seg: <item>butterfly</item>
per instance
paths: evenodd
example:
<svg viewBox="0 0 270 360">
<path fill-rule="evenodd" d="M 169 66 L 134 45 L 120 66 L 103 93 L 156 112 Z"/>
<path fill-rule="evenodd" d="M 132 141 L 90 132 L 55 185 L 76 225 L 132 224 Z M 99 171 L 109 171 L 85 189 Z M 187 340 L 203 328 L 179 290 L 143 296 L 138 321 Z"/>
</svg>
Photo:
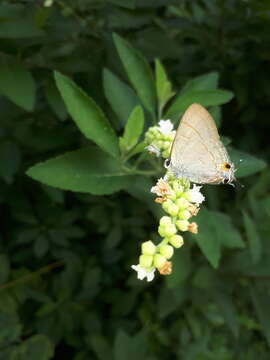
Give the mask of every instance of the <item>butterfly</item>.
<svg viewBox="0 0 270 360">
<path fill-rule="evenodd" d="M 226 149 L 220 140 L 217 128 L 215 122 L 207 110 L 202 106 L 198 104 L 191 104 L 183 115 L 176 133 L 172 146 L 170 156 L 165 162 L 165 167 L 169 169 L 177 178 L 185 178 L 195 183 L 202 184 L 214 184 L 227 183 L 231 184 L 235 179 L 234 173 L 236 169 L 230 159 Z"/>
</svg>

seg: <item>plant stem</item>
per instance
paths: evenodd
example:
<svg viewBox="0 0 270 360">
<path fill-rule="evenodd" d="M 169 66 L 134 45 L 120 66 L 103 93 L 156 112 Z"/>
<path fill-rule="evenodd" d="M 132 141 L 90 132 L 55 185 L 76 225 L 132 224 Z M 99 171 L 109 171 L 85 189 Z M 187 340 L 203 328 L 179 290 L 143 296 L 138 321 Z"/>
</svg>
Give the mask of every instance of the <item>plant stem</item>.
<svg viewBox="0 0 270 360">
<path fill-rule="evenodd" d="M 17 285 L 17 284 L 26 282 L 37 276 L 42 274 L 47 273 L 56 268 L 64 265 L 65 262 L 62 259 L 61 261 L 55 262 L 44 267 L 36 271 L 26 275 L 14 280 L 0 286 L 0 291 L 5 289 L 12 288 L 12 287 Z"/>
</svg>

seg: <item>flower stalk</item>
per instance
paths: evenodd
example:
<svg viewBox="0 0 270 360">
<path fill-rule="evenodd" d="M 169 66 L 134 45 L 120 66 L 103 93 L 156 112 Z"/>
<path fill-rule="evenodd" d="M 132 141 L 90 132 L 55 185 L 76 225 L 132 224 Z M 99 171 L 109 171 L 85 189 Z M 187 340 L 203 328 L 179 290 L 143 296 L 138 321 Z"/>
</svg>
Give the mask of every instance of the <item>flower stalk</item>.
<svg viewBox="0 0 270 360">
<path fill-rule="evenodd" d="M 138 279 L 142 280 L 146 277 L 147 281 L 153 281 L 156 270 L 162 275 L 169 275 L 172 271 L 172 260 L 175 249 L 178 249 L 184 245 L 184 241 L 183 236 L 178 232 L 184 232 L 188 231 L 195 234 L 198 233 L 198 226 L 195 222 L 191 222 L 190 219 L 198 214 L 200 204 L 206 199 L 200 191 L 201 187 L 196 185 L 191 186 L 190 182 L 185 179 L 177 179 L 172 173 L 167 172 L 165 176 L 157 181 L 156 185 L 151 188 L 151 192 L 157 195 L 155 201 L 161 205 L 166 215 L 162 216 L 159 221 L 158 232 L 162 240 L 156 245 L 150 240 L 142 243 L 140 256 L 138 265 L 132 265 L 132 267 L 137 273 Z M 165 158 L 169 156 L 170 150 L 175 134 L 172 123 L 168 120 L 161 120 L 158 126 L 149 128 L 146 134 L 146 142 L 148 145 L 146 149 L 157 156 L 161 156 Z"/>
</svg>

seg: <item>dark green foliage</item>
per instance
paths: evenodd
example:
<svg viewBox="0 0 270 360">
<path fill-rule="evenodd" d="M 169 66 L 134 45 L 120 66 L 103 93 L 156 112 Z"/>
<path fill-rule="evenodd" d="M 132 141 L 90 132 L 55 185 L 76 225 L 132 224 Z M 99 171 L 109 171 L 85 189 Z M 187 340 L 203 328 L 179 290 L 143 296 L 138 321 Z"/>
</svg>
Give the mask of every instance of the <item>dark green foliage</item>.
<svg viewBox="0 0 270 360">
<path fill-rule="evenodd" d="M 268 1 L 206 0 L 191 1 L 157 0 L 55 0 L 51 7 L 44 7 L 42 0 L 5 0 L 0 3 L 0 180 L 1 222 L 0 251 L 0 360 L 44 360 L 55 359 L 90 360 L 136 360 L 182 359 L 189 360 L 269 359 L 270 327 L 269 302 L 270 280 L 270 216 L 269 133 L 270 89 L 269 82 L 270 6 Z M 158 221 L 162 213 L 149 191 L 164 170 L 160 164 L 144 154 L 143 132 L 160 118 L 170 117 L 177 123 L 182 112 L 194 100 L 207 106 L 217 122 L 235 164 L 244 187 L 204 186 L 203 191 L 207 200 L 195 221 L 199 224 L 199 235 L 185 236 L 185 245 L 175 253 L 173 274 L 167 278 L 157 277 L 153 283 L 140 282 L 129 266 L 137 264 L 140 242 L 156 238 Z"/>
</svg>

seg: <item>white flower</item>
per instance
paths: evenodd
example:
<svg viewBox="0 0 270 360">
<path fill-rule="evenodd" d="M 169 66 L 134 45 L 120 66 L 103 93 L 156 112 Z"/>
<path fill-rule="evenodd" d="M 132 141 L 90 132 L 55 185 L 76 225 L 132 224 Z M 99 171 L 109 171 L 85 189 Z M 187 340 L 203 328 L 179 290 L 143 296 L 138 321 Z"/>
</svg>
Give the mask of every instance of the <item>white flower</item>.
<svg viewBox="0 0 270 360">
<path fill-rule="evenodd" d="M 186 193 L 187 199 L 191 202 L 198 204 L 201 204 L 205 199 L 204 195 L 200 192 L 200 190 L 202 186 L 198 186 L 194 184 L 192 189 L 188 190 Z"/>
<path fill-rule="evenodd" d="M 45 0 L 43 6 L 45 7 L 49 7 L 53 5 L 53 0 Z"/>
<path fill-rule="evenodd" d="M 154 274 L 156 269 L 154 268 L 152 268 L 149 270 L 142 267 L 138 264 L 139 265 L 132 265 L 131 268 L 135 270 L 137 273 L 137 277 L 139 280 L 143 280 L 146 276 L 148 282 L 152 281 L 154 278 Z"/>
<path fill-rule="evenodd" d="M 152 144 L 151 144 L 148 146 L 144 148 L 150 152 L 150 153 L 155 154 L 158 158 L 160 155 L 160 149 L 156 146 Z"/>
<path fill-rule="evenodd" d="M 173 129 L 173 127 L 174 127 L 172 123 L 169 119 L 167 120 L 160 120 L 158 124 L 159 124 L 158 131 L 159 129 L 159 132 L 165 135 L 169 134 Z"/>
<path fill-rule="evenodd" d="M 156 194 L 157 195 L 162 197 L 165 196 L 170 195 L 172 194 L 171 189 L 168 183 L 162 178 L 160 178 L 157 182 L 157 184 L 151 188 L 151 192 Z"/>
</svg>

